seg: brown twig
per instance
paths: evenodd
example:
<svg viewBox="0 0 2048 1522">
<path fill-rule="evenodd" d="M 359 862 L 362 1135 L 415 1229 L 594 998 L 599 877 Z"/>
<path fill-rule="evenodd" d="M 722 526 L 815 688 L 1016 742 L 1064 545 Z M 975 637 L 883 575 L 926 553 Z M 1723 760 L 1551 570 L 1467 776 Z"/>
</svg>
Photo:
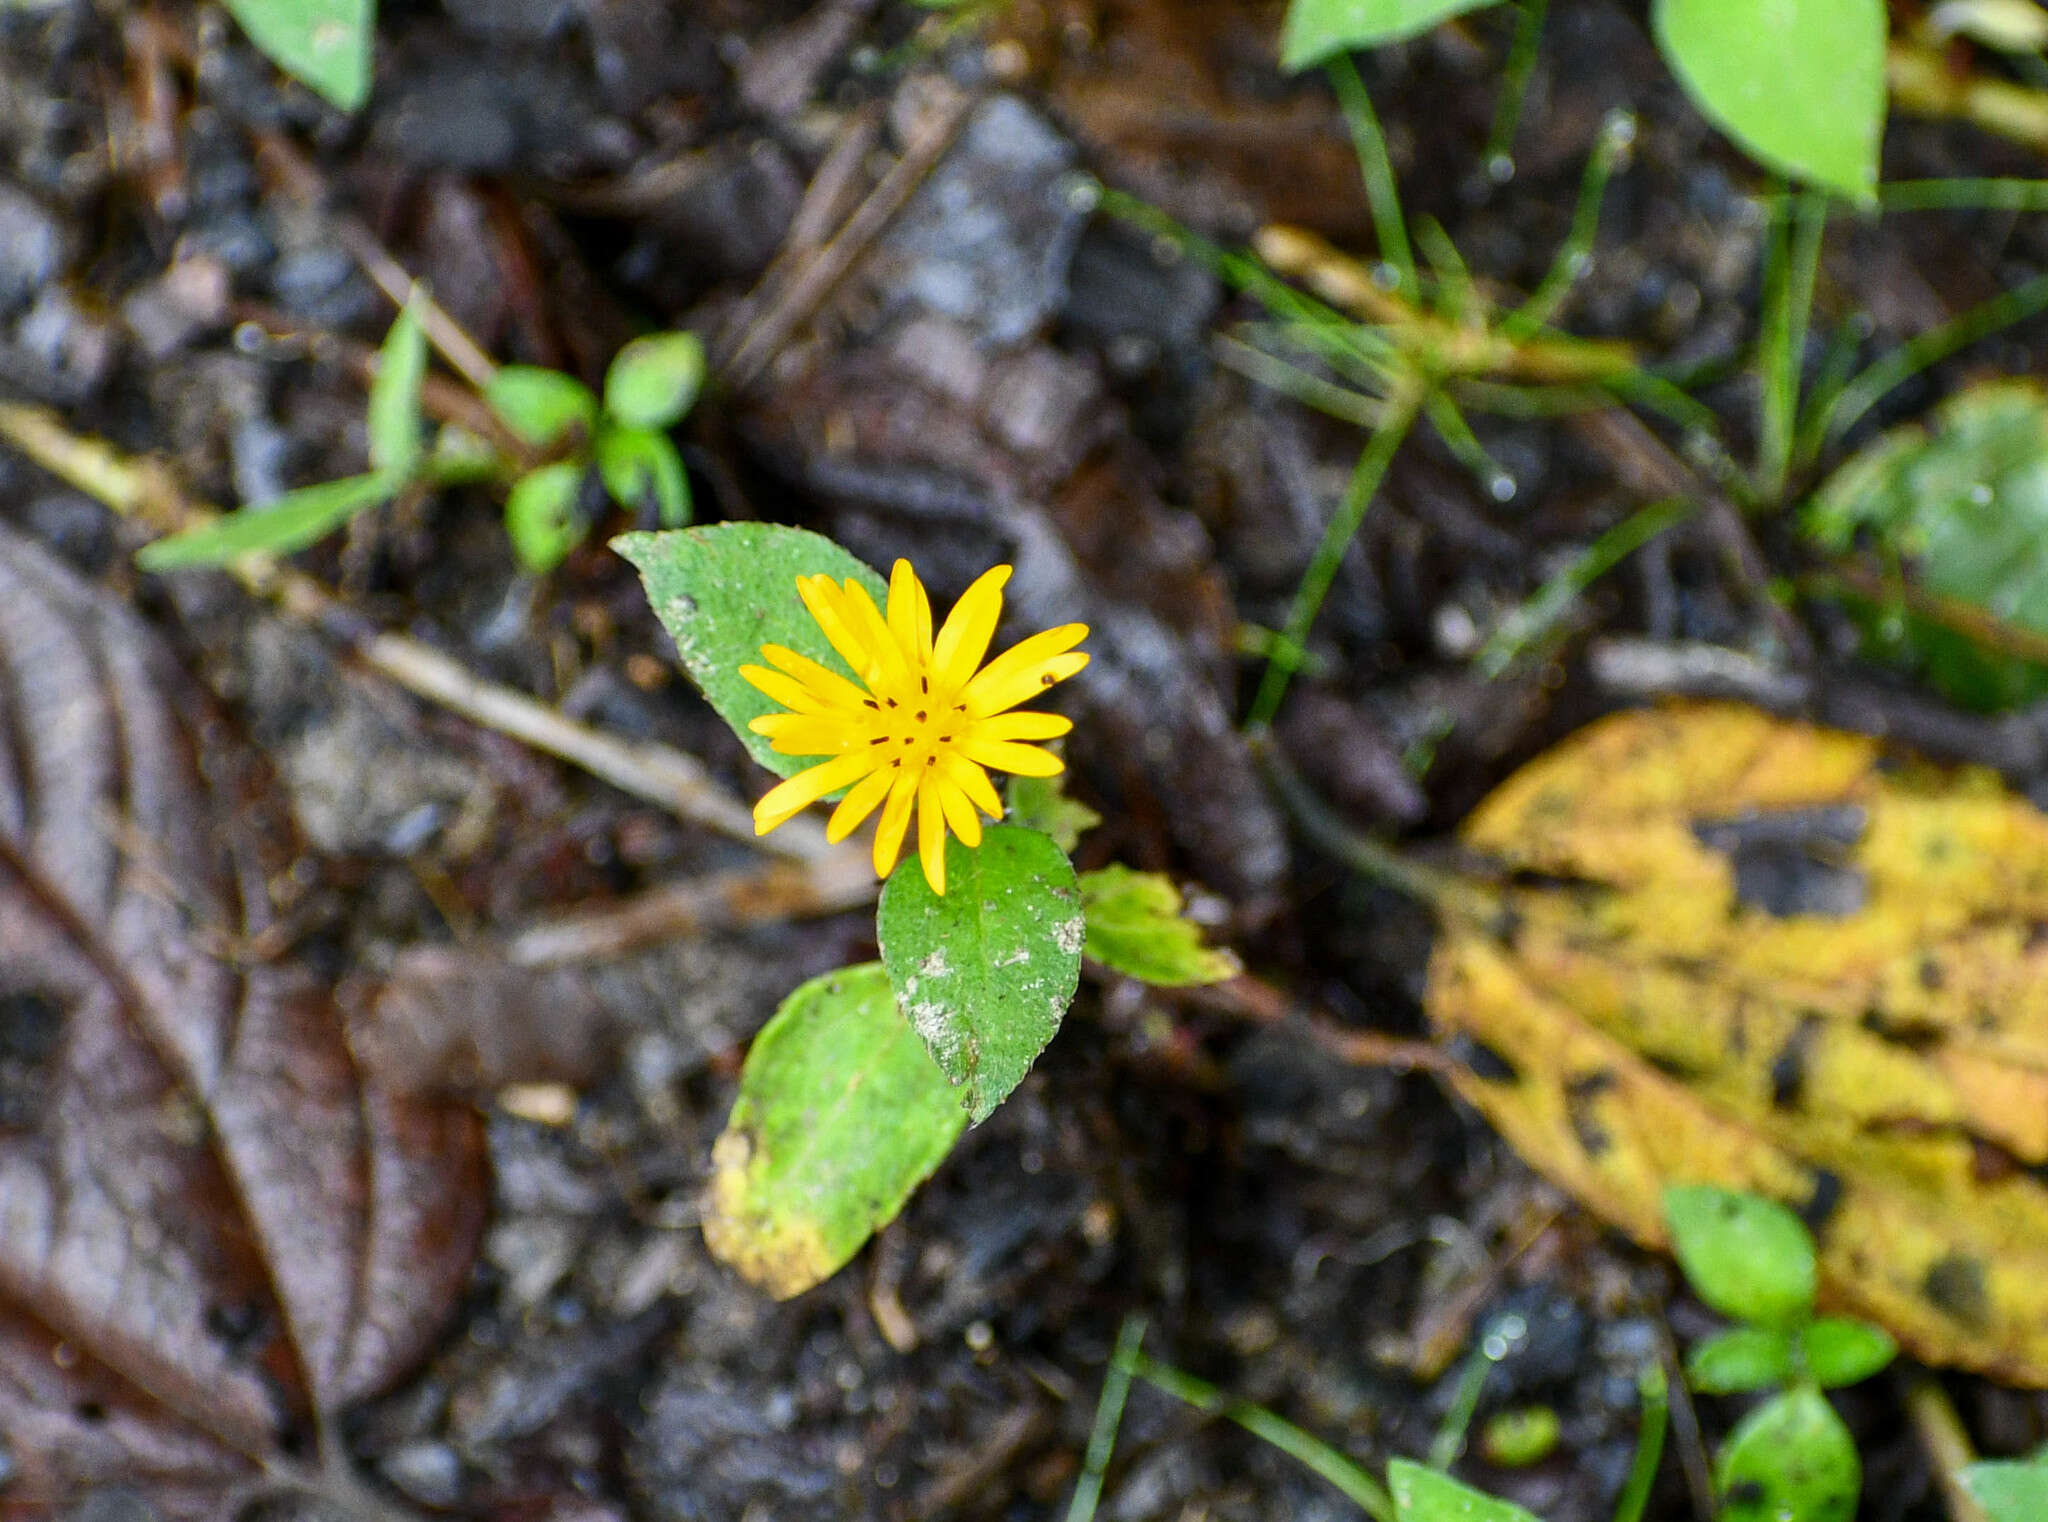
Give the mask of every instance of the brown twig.
<svg viewBox="0 0 2048 1522">
<path fill-rule="evenodd" d="M 332 637 L 364 665 L 418 696 L 579 767 L 682 818 L 738 839 L 755 841 L 750 808 L 719 785 L 695 757 L 657 742 L 632 742 L 574 720 L 514 689 L 477 677 L 454 659 L 409 637 L 377 631 L 311 578 L 266 556 L 250 555 L 225 568 L 240 584 Z M 37 464 L 158 535 L 176 532 L 210 521 L 216 511 L 187 498 L 169 471 L 156 461 L 127 457 L 101 441 L 77 436 L 47 409 L 0 403 L 0 438 Z M 812 821 L 798 820 L 757 844 L 774 854 L 810 863 L 829 852 L 821 828 Z"/>
<path fill-rule="evenodd" d="M 1909 1378 L 1904 1397 L 1905 1409 L 1934 1470 L 1935 1477 L 1946 1502 L 1951 1522 L 1990 1522 L 1984 1510 L 1962 1481 L 1963 1471 L 1976 1460 L 1970 1439 L 1951 1400 L 1932 1376 L 1922 1374 Z"/>
<path fill-rule="evenodd" d="M 1894 41 L 1888 50 L 1887 71 L 1893 105 L 1917 115 L 1960 120 L 2034 149 L 2048 151 L 2048 93 L 2008 81 L 1956 70 L 1941 49 L 1922 42 Z"/>
</svg>

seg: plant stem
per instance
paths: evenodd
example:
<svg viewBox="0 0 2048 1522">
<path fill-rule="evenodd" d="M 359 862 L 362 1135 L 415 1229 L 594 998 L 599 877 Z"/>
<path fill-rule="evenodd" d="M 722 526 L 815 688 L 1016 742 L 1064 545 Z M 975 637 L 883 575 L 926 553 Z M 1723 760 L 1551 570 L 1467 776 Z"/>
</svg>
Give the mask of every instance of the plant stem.
<svg viewBox="0 0 2048 1522">
<path fill-rule="evenodd" d="M 2048 180 L 2005 178 L 1959 178 L 1898 181 L 1878 187 L 1879 208 L 1885 213 L 1942 210 L 2048 211 Z"/>
<path fill-rule="evenodd" d="M 1483 160 L 1488 176 L 1502 184 L 1514 173 L 1513 150 L 1526 97 L 1527 87 L 1537 61 L 1549 0 L 1521 0 L 1516 28 L 1504 66 L 1502 84 Z"/>
<path fill-rule="evenodd" d="M 1340 54 L 1328 64 L 1328 74 L 1351 135 L 1365 184 L 1382 260 L 1395 271 L 1397 292 L 1412 302 L 1418 289 L 1415 264 L 1400 203 L 1398 187 L 1382 129 L 1361 76 L 1349 54 Z"/>
<path fill-rule="evenodd" d="M 1804 191 L 1789 204 L 1781 200 L 1774 206 L 1765 278 L 1763 331 L 1760 341 L 1761 412 L 1759 426 L 1758 494 L 1766 503 L 1776 503 L 1783 495 L 1794 444 L 1804 348 L 1828 207 L 1823 192 Z"/>
<path fill-rule="evenodd" d="M 1651 1364 L 1643 1367 L 1638 1380 L 1641 1412 L 1637 1443 L 1630 1473 L 1614 1513 L 1614 1522 L 1641 1522 L 1661 1461 L 1670 1411 L 1668 1380 L 1660 1364 Z"/>
<path fill-rule="evenodd" d="M 1347 1456 L 1264 1408 L 1230 1398 L 1214 1386 L 1135 1350 L 1126 1361 L 1130 1372 L 1165 1393 L 1201 1411 L 1229 1420 L 1275 1447 L 1329 1482 L 1378 1522 L 1398 1522 L 1393 1500 L 1383 1485 Z"/>
<path fill-rule="evenodd" d="M 1597 232 L 1606 186 L 1619 159 L 1635 136 L 1635 120 L 1629 113 L 1617 111 L 1610 113 L 1584 171 L 1571 228 L 1535 293 L 1503 320 L 1500 331 L 1519 342 L 1550 322 L 1588 266 Z"/>
<path fill-rule="evenodd" d="M 1847 433 L 1862 416 L 1904 381 L 1972 343 L 2048 308 L 2048 275 L 2040 275 L 1903 344 L 1866 368 L 1843 388 L 1824 423 L 1824 434 L 1837 438 Z"/>
<path fill-rule="evenodd" d="M 1140 1355 L 1147 1324 L 1146 1318 L 1138 1314 L 1126 1315 L 1120 1328 L 1115 1350 L 1105 1375 L 1080 1476 L 1067 1513 L 1066 1522 L 1093 1522 L 1114 1448 L 1132 1378 L 1134 1362 Z"/>
<path fill-rule="evenodd" d="M 1962 1481 L 1962 1474 L 1975 1459 L 1970 1439 L 1953 1404 L 1944 1390 L 1930 1376 L 1923 1375 L 1910 1379 L 1904 1400 L 1910 1420 L 1936 1471 L 1936 1478 L 1953 1522 L 1989 1522 L 1988 1516 Z"/>
<path fill-rule="evenodd" d="M 1417 414 L 1422 399 L 1412 384 L 1390 398 L 1293 599 L 1279 649 L 1270 658 L 1247 720 L 1248 730 L 1266 729 L 1277 713 L 1323 601 L 1394 456 Z"/>
</svg>

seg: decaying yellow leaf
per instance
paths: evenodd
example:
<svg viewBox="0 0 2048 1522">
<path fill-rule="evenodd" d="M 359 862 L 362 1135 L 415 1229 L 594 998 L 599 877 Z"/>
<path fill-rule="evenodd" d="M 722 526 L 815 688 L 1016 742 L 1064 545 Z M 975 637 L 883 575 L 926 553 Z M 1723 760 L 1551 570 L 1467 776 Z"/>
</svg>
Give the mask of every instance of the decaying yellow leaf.
<svg viewBox="0 0 2048 1522">
<path fill-rule="evenodd" d="M 1462 1064 L 1457 1086 L 1531 1163 L 1640 1242 L 1664 1246 L 1660 1193 L 1669 1182 L 1713 1183 L 1773 1195 L 1802 1213 L 1820 1243 L 1825 1300 L 1883 1323 L 1918 1357 L 2048 1386 L 2048 818 L 1985 774 L 1900 764 L 1867 738 L 1779 721 L 1751 709 L 1700 705 L 1618 715 L 1586 729 L 1510 778 L 1467 822 L 1464 840 L 1515 875 L 1487 909 L 1449 904 L 1427 996 L 1436 1028 Z"/>
</svg>

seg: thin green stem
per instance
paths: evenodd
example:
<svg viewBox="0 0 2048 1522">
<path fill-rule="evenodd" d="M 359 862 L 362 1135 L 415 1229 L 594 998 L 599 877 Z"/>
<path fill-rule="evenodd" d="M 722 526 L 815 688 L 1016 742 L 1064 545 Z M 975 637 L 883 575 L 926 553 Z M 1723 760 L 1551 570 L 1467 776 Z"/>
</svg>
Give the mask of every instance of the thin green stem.
<svg viewBox="0 0 2048 1522">
<path fill-rule="evenodd" d="M 1567 610 L 1592 583 L 1652 539 L 1691 518 L 1697 507 L 1690 499 L 1670 497 L 1643 507 L 1603 534 L 1505 618 L 1475 658 L 1475 667 L 1481 677 L 1489 682 L 1503 673 L 1529 648 L 1549 634 Z"/>
<path fill-rule="evenodd" d="M 1446 1472 L 1463 1452 L 1469 1428 L 1488 1377 L 1500 1359 L 1490 1338 L 1482 1338 L 1481 1344 L 1473 1350 L 1460 1373 L 1450 1407 L 1432 1441 L 1427 1459 L 1428 1467 Z"/>
<path fill-rule="evenodd" d="M 1641 1522 L 1660 1466 L 1669 1418 L 1669 1393 L 1666 1375 L 1660 1365 L 1650 1364 L 1643 1369 L 1638 1379 L 1641 1409 L 1638 1438 L 1630 1474 L 1617 1504 L 1613 1522 Z"/>
<path fill-rule="evenodd" d="M 1145 1316 L 1134 1314 L 1125 1316 L 1102 1387 L 1081 1474 L 1068 1509 L 1066 1522 L 1092 1522 L 1099 1503 L 1107 1470 L 1112 1457 L 1133 1374 L 1133 1361 L 1139 1357 L 1147 1325 Z"/>
<path fill-rule="evenodd" d="M 1436 218 L 1425 215 L 1416 220 L 1416 241 L 1429 262 L 1436 291 L 1435 304 L 1442 318 L 1453 323 L 1464 322 L 1479 314 L 1483 305 L 1469 268 L 1448 233 Z"/>
<path fill-rule="evenodd" d="M 1248 718 L 1247 729 L 1265 729 L 1277 713 L 1323 601 L 1394 456 L 1413 422 L 1422 400 L 1410 387 L 1390 398 L 1293 599 L 1282 635 L 1283 645 L 1268 662 Z"/>
<path fill-rule="evenodd" d="M 1205 1381 L 1134 1351 L 1126 1361 L 1130 1373 L 1195 1409 L 1231 1421 L 1280 1450 L 1333 1485 L 1377 1522 L 1396 1522 L 1397 1513 L 1391 1496 L 1380 1482 L 1344 1454 L 1264 1408 L 1231 1398 Z"/>
<path fill-rule="evenodd" d="M 1773 209 L 1770 258 L 1766 265 L 1764 326 L 1759 348 L 1762 405 L 1759 425 L 1758 496 L 1773 504 L 1782 497 L 1794 446 L 1804 348 L 1827 214 L 1825 193 L 1804 191 L 1791 204 L 1789 215 L 1783 201 Z"/>
<path fill-rule="evenodd" d="M 1865 369 L 1844 387 L 1823 424 L 1825 436 L 1839 438 L 1898 385 L 1963 348 L 2048 308 L 2048 275 L 2041 275 L 1901 345 Z"/>
<path fill-rule="evenodd" d="M 1516 485 L 1514 478 L 1489 454 L 1452 398 L 1441 390 L 1431 390 L 1425 400 L 1425 412 L 1436 432 L 1453 455 L 1477 480 L 1493 501 L 1505 502 L 1513 496 Z"/>
<path fill-rule="evenodd" d="M 1217 361 L 1257 384 L 1285 395 L 1308 407 L 1360 427 L 1370 429 L 1379 422 L 1384 407 L 1375 399 L 1334 383 L 1259 348 L 1221 334 L 1212 341 Z"/>
<path fill-rule="evenodd" d="M 1340 54 L 1327 65 L 1334 92 L 1351 135 L 1363 177 L 1382 259 L 1395 273 L 1397 290 L 1412 301 L 1418 290 L 1415 264 L 1400 203 L 1398 186 L 1381 126 L 1357 67 L 1348 54 Z"/>
<path fill-rule="evenodd" d="M 1571 227 L 1545 276 L 1529 299 L 1503 319 L 1501 331 L 1518 342 L 1550 323 L 1575 284 L 1589 267 L 1607 185 L 1619 159 L 1634 139 L 1636 127 L 1633 115 L 1620 111 L 1610 113 L 1599 140 L 1586 164 Z"/>
<path fill-rule="evenodd" d="M 1502 84 L 1483 160 L 1488 174 L 1496 183 L 1504 183 L 1514 175 L 1513 153 L 1529 82 L 1539 55 L 1541 38 L 1549 0 L 1521 0 L 1515 33 L 1504 65 Z"/>
<path fill-rule="evenodd" d="M 1829 343 L 1813 387 L 1803 409 L 1795 440 L 1794 465 L 1805 470 L 1817 461 L 1826 441 L 1828 420 L 1853 373 L 1861 343 L 1869 331 L 1868 319 L 1859 314 L 1840 323 Z"/>
</svg>

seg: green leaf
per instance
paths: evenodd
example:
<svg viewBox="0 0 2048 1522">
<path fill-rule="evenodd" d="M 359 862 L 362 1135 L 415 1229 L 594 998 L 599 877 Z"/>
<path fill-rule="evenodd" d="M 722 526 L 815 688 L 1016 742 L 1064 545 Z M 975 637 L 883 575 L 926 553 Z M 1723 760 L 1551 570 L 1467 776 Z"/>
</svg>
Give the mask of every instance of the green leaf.
<svg viewBox="0 0 2048 1522">
<path fill-rule="evenodd" d="M 599 412 L 597 398 L 586 385 L 560 372 L 536 366 L 506 365 L 495 371 L 484 389 L 485 399 L 497 415 L 516 436 L 537 450 L 553 446 L 570 428 L 580 428 L 587 439 L 595 434 Z"/>
<path fill-rule="evenodd" d="M 2048 636 L 2048 397 L 2030 381 L 1996 381 L 1961 392 L 1935 411 L 1928 426 L 1909 424 L 1878 439 L 1840 468 L 1814 496 L 1803 516 L 1803 528 L 1821 547 L 1839 555 L 1867 541 L 1925 591 L 1981 609 L 2020 629 Z M 1998 710 L 2048 696 L 2048 669 L 1983 647 L 1908 610 L 1851 599 L 1865 625 L 1869 653 L 1918 672 L 1946 695 L 1973 708 Z"/>
<path fill-rule="evenodd" d="M 1007 818 L 1010 823 L 1050 835 L 1069 855 L 1076 849 L 1080 835 L 1101 823 L 1101 816 L 1087 806 L 1069 798 L 1062 788 L 1062 775 L 1049 777 L 1011 777 L 1006 790 Z"/>
<path fill-rule="evenodd" d="M 1387 1475 L 1399 1522 L 1541 1522 L 1534 1515 L 1518 1505 L 1494 1497 L 1413 1461 L 1397 1458 L 1388 1462 Z"/>
<path fill-rule="evenodd" d="M 822 574 L 859 581 L 880 604 L 886 600 L 886 584 L 872 569 L 829 540 L 807 531 L 763 523 L 729 523 L 665 533 L 626 535 L 612 541 L 612 547 L 639 569 L 653 610 L 671 636 L 688 673 L 760 765 L 785 778 L 818 763 L 817 758 L 777 755 L 766 739 L 747 730 L 749 720 L 782 709 L 738 675 L 741 665 L 760 663 L 763 643 L 781 644 L 843 675 L 851 675 L 797 594 L 798 575 Z"/>
<path fill-rule="evenodd" d="M 596 462 L 608 492 L 621 507 L 637 512 L 652 495 L 664 528 L 680 528 L 690 522 L 692 503 L 685 467 L 674 445 L 665 434 L 651 430 L 621 427 L 602 427 L 597 439 Z"/>
<path fill-rule="evenodd" d="M 1853 1438 L 1824 1396 L 1808 1387 L 1783 1393 L 1749 1414 L 1732 1433 L 1716 1458 L 1716 1485 L 1724 1503 L 1717 1522 L 1850 1522 L 1855 1514 L 1861 1479 L 1860 1463 Z"/>
<path fill-rule="evenodd" d="M 1856 1384 L 1877 1374 L 1891 1362 L 1898 1350 L 1896 1341 L 1883 1329 L 1855 1318 L 1820 1317 L 1801 1332 L 1807 1371 L 1822 1387 L 1831 1388 Z"/>
<path fill-rule="evenodd" d="M 799 1294 L 842 1267 L 874 1232 L 896 1216 L 914 1189 L 944 1160 L 966 1124 L 955 1094 L 899 1013 L 884 968 L 869 962 L 815 978 L 792 993 L 755 1040 L 744 1064 L 738 1098 L 713 1152 L 713 1176 L 705 1202 L 703 1228 L 710 1253 L 779 1299 Z"/>
<path fill-rule="evenodd" d="M 373 469 L 403 475 L 411 473 L 422 453 L 421 390 L 427 367 L 427 342 L 414 305 L 411 301 L 400 312 L 382 344 L 368 399 L 367 422 L 369 457 Z"/>
<path fill-rule="evenodd" d="M 1337 54 L 1415 37 L 1451 17 L 1497 3 L 1493 0 L 1292 0 L 1282 34 L 1282 64 L 1291 71 L 1324 61 Z"/>
<path fill-rule="evenodd" d="M 1811 1236 L 1795 1214 L 1775 1201 L 1709 1186 L 1673 1186 L 1664 1193 L 1664 1209 L 1677 1257 L 1695 1292 L 1712 1308 L 1734 1319 L 1778 1326 L 1796 1324 L 1811 1314 L 1816 1290 L 1816 1262 Z"/>
<path fill-rule="evenodd" d="M 402 478 L 383 472 L 372 472 L 294 490 L 270 502 L 248 506 L 202 525 L 147 545 L 137 552 L 136 561 L 142 569 L 154 572 L 222 564 L 249 553 L 289 554 L 319 541 L 359 513 L 384 503 L 404 485 Z"/>
<path fill-rule="evenodd" d="M 1200 927 L 1181 917 L 1183 899 L 1171 880 L 1161 874 L 1137 872 L 1119 863 L 1081 876 L 1079 883 L 1087 930 L 1083 954 L 1105 966 L 1156 986 L 1177 987 L 1220 982 L 1236 976 L 1243 970 L 1232 952 L 1204 947 Z"/>
<path fill-rule="evenodd" d="M 1992 1522 L 2039 1522 L 2048 1516 L 2048 1464 L 2037 1462 L 1977 1462 L 1962 1471 L 1962 1480 L 1965 1487 L 1984 1509 Z"/>
<path fill-rule="evenodd" d="M 1884 0 L 1656 0 L 1653 23 L 1663 55 L 1698 108 L 1760 163 L 1863 203 L 1873 202 L 1886 105 L 1885 60 L 1887 24 Z"/>
<path fill-rule="evenodd" d="M 586 467 L 579 461 L 563 461 L 537 468 L 519 479 L 509 493 L 505 509 L 505 523 L 515 551 L 526 570 L 541 575 L 559 565 L 580 540 L 583 531 L 575 509 Z"/>
<path fill-rule="evenodd" d="M 941 1069 L 958 1089 L 971 1121 L 978 1124 L 1014 1089 L 1056 1032 L 1077 988 L 1084 931 L 1074 871 L 1065 853 L 1046 835 L 1013 826 L 990 826 L 973 850 L 948 836 L 945 896 L 934 895 L 914 854 L 906 855 L 883 888 L 876 926 L 881 953 L 901 1008 Z"/>
<path fill-rule="evenodd" d="M 366 101 L 370 87 L 374 16 L 374 0 L 226 0 L 227 7 L 253 42 L 284 71 L 344 111 L 354 111 Z"/>
<path fill-rule="evenodd" d="M 1695 1345 L 1686 1360 L 1687 1381 L 1694 1390 L 1707 1394 L 1721 1395 L 1750 1392 L 1783 1386 L 1792 1378 L 1794 1350 L 1790 1334 L 1770 1327 L 1740 1326 L 1723 1331 Z"/>
<path fill-rule="evenodd" d="M 603 408 L 613 418 L 631 428 L 664 430 L 676 423 L 696 401 L 706 375 L 706 357 L 702 342 L 695 333 L 681 331 L 641 337 L 622 347 L 606 373 Z"/>
</svg>

